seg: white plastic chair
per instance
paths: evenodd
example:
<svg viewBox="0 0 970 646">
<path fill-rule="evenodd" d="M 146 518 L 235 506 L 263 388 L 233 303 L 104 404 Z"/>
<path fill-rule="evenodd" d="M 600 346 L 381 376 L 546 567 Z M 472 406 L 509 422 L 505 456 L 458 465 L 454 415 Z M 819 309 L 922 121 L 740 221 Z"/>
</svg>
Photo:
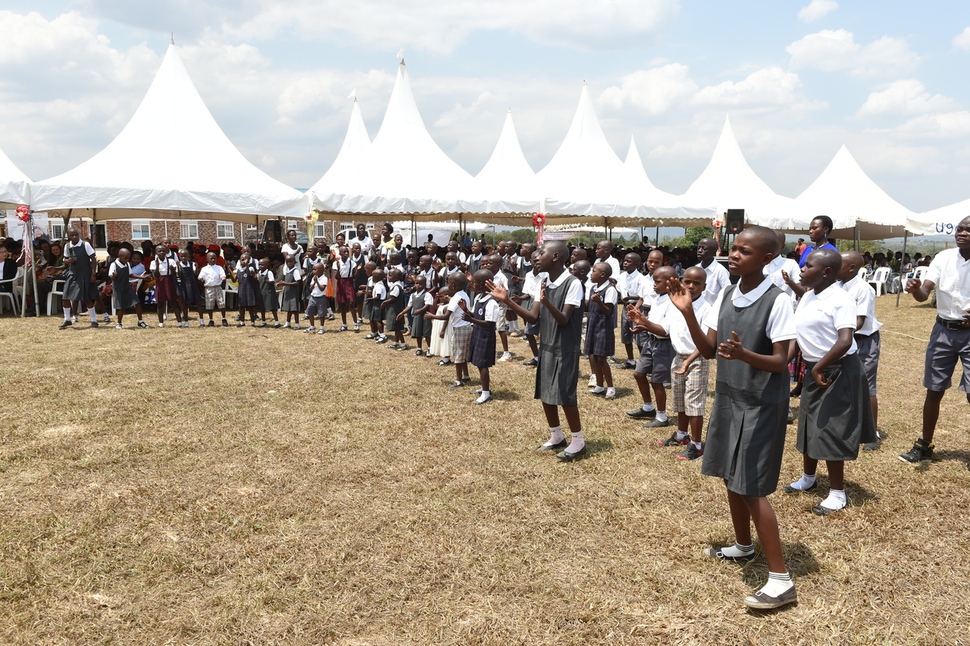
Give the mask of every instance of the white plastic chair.
<svg viewBox="0 0 970 646">
<path fill-rule="evenodd" d="M 916 268 L 912 276 L 915 279 L 922 285 L 923 280 L 925 275 L 928 271 L 929 267 L 925 266 L 921 266 Z M 904 292 L 905 290 L 908 294 L 908 290 L 904 284 Z"/>
<path fill-rule="evenodd" d="M 53 304 L 55 297 L 59 297 L 63 296 L 63 292 L 65 281 L 63 280 L 54 280 L 52 283 L 48 298 L 47 308 L 49 316 L 53 316 L 55 312 L 53 308 Z M 56 313 L 60 315 L 60 312 Z"/>
<path fill-rule="evenodd" d="M 891 272 L 891 269 L 887 267 L 881 267 L 876 269 L 872 277 L 867 282 L 875 291 L 877 296 L 887 292 L 887 281 Z"/>
<path fill-rule="evenodd" d="M 129 281 L 133 290 L 137 294 L 138 290 L 144 280 L 139 278 L 139 279 Z M 114 300 L 113 296 L 109 299 L 109 305 L 112 317 L 116 316 L 116 309 L 114 305 Z"/>
<path fill-rule="evenodd" d="M 236 298 L 238 291 L 237 283 L 231 281 L 227 279 L 225 282 L 225 286 L 223 289 L 224 299 L 227 309 L 234 309 Z M 230 295 L 231 299 L 232 305 L 230 305 Z"/>
<path fill-rule="evenodd" d="M 9 299 L 11 304 L 11 308 L 15 316 L 19 316 L 19 305 L 17 297 L 18 291 L 17 286 L 23 274 L 23 268 L 18 266 L 16 275 L 13 278 L 5 280 L 0 280 L 0 285 L 10 285 L 10 291 L 0 291 L 0 313 L 4 310 L 3 302 L 4 298 Z"/>
</svg>

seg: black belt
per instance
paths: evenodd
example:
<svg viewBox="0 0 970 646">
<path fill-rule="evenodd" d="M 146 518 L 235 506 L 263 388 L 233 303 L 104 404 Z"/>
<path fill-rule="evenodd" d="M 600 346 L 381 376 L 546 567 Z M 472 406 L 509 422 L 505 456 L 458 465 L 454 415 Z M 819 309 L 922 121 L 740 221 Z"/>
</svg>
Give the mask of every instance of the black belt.
<svg viewBox="0 0 970 646">
<path fill-rule="evenodd" d="M 950 320 L 937 316 L 936 321 L 937 324 L 941 325 L 947 329 L 954 330 L 970 330 L 970 322 L 963 320 Z"/>
</svg>

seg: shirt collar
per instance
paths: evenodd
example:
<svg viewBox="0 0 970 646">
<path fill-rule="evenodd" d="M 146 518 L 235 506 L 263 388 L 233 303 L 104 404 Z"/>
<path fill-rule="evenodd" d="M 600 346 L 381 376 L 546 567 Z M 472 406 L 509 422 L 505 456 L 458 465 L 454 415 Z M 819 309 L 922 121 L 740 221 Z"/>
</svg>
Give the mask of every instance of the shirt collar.
<svg viewBox="0 0 970 646">
<path fill-rule="evenodd" d="M 742 293 L 739 283 L 732 296 L 732 303 L 737 304 L 749 304 L 753 303 L 766 293 L 773 284 L 769 277 L 765 277 L 755 289 L 747 293 Z"/>
</svg>

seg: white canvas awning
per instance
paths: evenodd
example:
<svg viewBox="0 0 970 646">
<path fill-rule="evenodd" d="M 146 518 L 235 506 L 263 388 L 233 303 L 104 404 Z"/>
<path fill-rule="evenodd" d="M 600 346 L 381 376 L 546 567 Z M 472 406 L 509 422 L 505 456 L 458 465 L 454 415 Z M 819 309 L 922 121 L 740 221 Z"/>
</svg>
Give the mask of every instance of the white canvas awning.
<svg viewBox="0 0 970 646">
<path fill-rule="evenodd" d="M 26 205 L 30 203 L 30 181 L 5 154 L 1 149 L 0 152 L 0 209 L 11 208 L 20 205 Z"/>
<path fill-rule="evenodd" d="M 970 215 L 970 199 L 910 216 L 907 220 L 907 229 L 916 234 L 933 235 L 945 235 L 952 236 L 958 223 Z"/>
<path fill-rule="evenodd" d="M 307 211 L 306 198 L 302 193 L 270 177 L 243 157 L 213 119 L 192 82 L 175 48 L 171 44 L 144 99 L 130 121 L 114 140 L 92 158 L 64 174 L 35 183 L 31 195 L 31 206 L 36 210 L 95 208 L 99 218 L 117 217 L 113 210 L 144 210 L 140 217 L 171 218 L 190 213 L 195 217 L 202 213 L 242 216 L 277 216 L 304 217 Z"/>
<path fill-rule="evenodd" d="M 796 200 L 813 215 L 826 215 L 833 219 L 834 227 L 831 238 L 849 238 L 857 235 L 860 239 L 878 239 L 902 236 L 908 218 L 914 217 L 914 213 L 894 200 L 863 171 L 844 144 L 822 173 Z"/>
</svg>

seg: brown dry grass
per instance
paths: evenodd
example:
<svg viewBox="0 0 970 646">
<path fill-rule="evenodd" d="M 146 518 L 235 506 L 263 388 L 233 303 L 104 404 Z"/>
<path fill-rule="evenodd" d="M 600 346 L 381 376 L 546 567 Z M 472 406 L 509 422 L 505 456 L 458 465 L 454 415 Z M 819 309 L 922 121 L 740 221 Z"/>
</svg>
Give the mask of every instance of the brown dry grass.
<svg viewBox="0 0 970 646">
<path fill-rule="evenodd" d="M 473 407 L 470 393 L 444 391 L 452 372 L 407 354 L 377 349 L 351 334 L 317 336 L 251 329 L 54 330 L 58 319 L 0 321 L 0 340 L 7 349 L 0 470 L 0 642 L 7 644 L 646 644 L 965 643 L 970 577 L 966 508 L 970 505 L 968 413 L 962 394 L 948 393 L 936 440 L 942 460 L 921 471 L 896 460 L 917 435 L 921 403 L 921 365 L 933 310 L 880 297 L 879 317 L 886 322 L 881 373 L 882 426 L 891 434 L 882 451 L 865 454 L 847 468 L 851 509 L 824 519 L 809 512 L 822 496 L 774 496 L 789 565 L 796 578 L 801 604 L 777 614 L 748 614 L 740 601 L 767 576 L 763 557 L 743 566 L 705 561 L 701 548 L 733 539 L 721 484 L 654 444 L 658 436 L 627 420 L 622 411 L 635 405 L 630 374 L 616 371 L 624 396 L 613 403 L 586 397 L 580 403 L 593 456 L 568 466 L 531 451 L 544 437 L 542 411 L 531 399 L 532 372 L 518 364 L 500 364 L 492 371 L 499 402 Z M 791 431 L 782 480 L 797 477 L 801 467 Z"/>
</svg>

